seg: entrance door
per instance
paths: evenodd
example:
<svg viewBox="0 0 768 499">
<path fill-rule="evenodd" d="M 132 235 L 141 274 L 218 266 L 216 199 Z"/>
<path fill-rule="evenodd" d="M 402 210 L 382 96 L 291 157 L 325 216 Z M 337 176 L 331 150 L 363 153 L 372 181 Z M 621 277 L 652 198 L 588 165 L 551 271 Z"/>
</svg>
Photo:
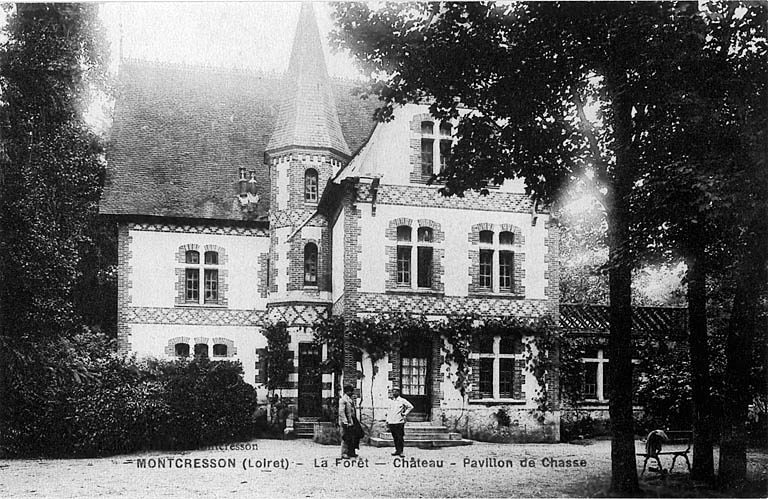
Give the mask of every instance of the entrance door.
<svg viewBox="0 0 768 499">
<path fill-rule="evenodd" d="M 313 343 L 299 343 L 298 396 L 298 409 L 299 417 L 320 417 L 322 410 L 322 376 L 320 367 L 321 359 L 320 352 L 318 346 Z"/>
<path fill-rule="evenodd" d="M 431 407 L 430 400 L 431 378 L 430 374 L 431 368 L 431 341 L 419 337 L 403 340 L 401 352 L 401 390 L 403 397 L 413 404 L 414 408 L 412 413 L 414 418 L 427 417 Z"/>
</svg>

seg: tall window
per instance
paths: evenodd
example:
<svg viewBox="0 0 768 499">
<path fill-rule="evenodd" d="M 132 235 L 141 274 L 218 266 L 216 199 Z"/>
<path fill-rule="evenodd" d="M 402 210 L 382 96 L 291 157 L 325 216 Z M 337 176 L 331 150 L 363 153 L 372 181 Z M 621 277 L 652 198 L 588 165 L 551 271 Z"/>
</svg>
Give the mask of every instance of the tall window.
<svg viewBox="0 0 768 499">
<path fill-rule="evenodd" d="M 318 172 L 313 169 L 307 169 L 305 173 L 305 202 L 314 203 L 318 201 Z"/>
<path fill-rule="evenodd" d="M 494 253 L 493 244 L 493 238 L 494 232 L 485 230 L 480 232 L 479 236 L 480 248 L 481 246 L 479 257 L 479 283 L 480 287 L 490 289 L 492 288 L 493 276 L 493 257 Z"/>
<path fill-rule="evenodd" d="M 499 234 L 499 285 L 500 291 L 512 292 L 513 288 L 513 257 L 512 246 L 514 242 L 514 234 L 510 232 L 504 231 Z"/>
<path fill-rule="evenodd" d="M 313 243 L 307 243 L 304 249 L 304 286 L 317 286 L 317 272 L 318 250 L 317 246 Z"/>
<path fill-rule="evenodd" d="M 440 123 L 440 140 L 439 144 L 440 162 L 440 173 L 444 170 L 447 164 L 447 160 L 451 153 L 452 141 L 452 127 L 450 123 Z"/>
<path fill-rule="evenodd" d="M 411 281 L 411 227 L 407 226 L 397 226 L 397 285 L 410 285 Z"/>
<path fill-rule="evenodd" d="M 608 401 L 609 386 L 608 382 L 609 376 L 608 372 L 609 364 L 604 349 L 596 349 L 588 352 L 586 357 L 582 359 L 584 372 L 582 388 L 582 395 L 585 400 L 590 400 L 604 402 Z"/>
<path fill-rule="evenodd" d="M 482 337 L 479 342 L 479 353 L 477 354 L 479 371 L 479 384 L 478 388 L 480 399 L 513 399 L 518 398 L 523 394 L 515 394 L 515 362 L 522 359 L 522 350 L 519 346 L 519 340 L 513 337 L 506 336 Z"/>
<path fill-rule="evenodd" d="M 189 344 L 185 343 L 176 343 L 174 347 L 174 351 L 176 356 L 183 357 L 188 357 L 190 352 Z"/>
<path fill-rule="evenodd" d="M 189 250 L 185 252 L 185 303 L 201 304 L 201 298 L 203 304 L 215 304 L 219 303 L 219 254 L 215 251 L 206 251 L 204 254 L 204 259 L 201 263 L 199 251 Z M 201 297 L 200 288 L 201 280 L 203 285 L 203 292 Z"/>
<path fill-rule="evenodd" d="M 422 175 L 426 176 L 430 176 L 433 174 L 434 166 L 434 123 L 431 121 L 423 121 L 421 124 L 421 132 L 422 136 L 421 141 L 421 163 Z"/>
<path fill-rule="evenodd" d="M 427 227 L 420 227 L 417 232 L 418 237 L 417 256 L 417 287 L 432 288 L 433 259 L 433 248 L 431 245 L 433 241 L 433 232 L 431 228 Z"/>
<path fill-rule="evenodd" d="M 477 285 L 481 291 L 485 291 L 505 293 L 511 293 L 515 291 L 514 270 L 514 254 L 513 250 L 514 240 L 514 233 L 507 231 L 503 231 L 497 234 L 489 230 L 481 230 L 479 234 L 479 245 Z"/>
<path fill-rule="evenodd" d="M 451 124 L 446 122 L 439 123 L 438 127 L 438 132 L 435 131 L 436 126 L 435 122 L 426 120 L 421 122 L 421 173 L 423 177 L 431 177 L 434 173 L 441 172 L 446 166 L 448 157 L 450 156 L 453 138 L 452 139 L 453 132 Z"/>
</svg>

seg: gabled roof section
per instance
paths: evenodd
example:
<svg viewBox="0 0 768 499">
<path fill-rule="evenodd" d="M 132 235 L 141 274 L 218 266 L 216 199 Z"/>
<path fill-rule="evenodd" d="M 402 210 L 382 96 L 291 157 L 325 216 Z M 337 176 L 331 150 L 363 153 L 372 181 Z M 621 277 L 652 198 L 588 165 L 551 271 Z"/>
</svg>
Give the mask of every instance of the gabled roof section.
<svg viewBox="0 0 768 499">
<path fill-rule="evenodd" d="M 274 132 L 267 146 L 267 151 L 276 151 L 292 147 L 320 148 L 334 151 L 347 157 L 351 156 L 351 151 L 342 131 L 333 90 L 328 75 L 319 32 L 313 9 L 310 3 L 302 3 L 289 65 L 285 78 L 285 92 L 281 102 Z"/>
<path fill-rule="evenodd" d="M 140 215 L 185 218 L 229 220 L 265 220 L 269 209 L 269 178 L 263 155 L 274 130 L 284 81 L 279 75 L 230 69 L 196 67 L 138 61 L 124 61 L 119 69 L 118 90 L 108 151 L 107 173 L 100 208 L 100 213 L 116 215 Z M 331 90 L 338 99 L 338 119 L 345 142 L 354 149 L 359 148 L 375 126 L 372 117 L 377 101 L 364 100 L 352 95 L 353 82 L 341 80 L 329 81 Z M 256 171 L 260 200 L 256 210 L 250 213 L 243 212 L 238 203 L 238 171 L 241 166 Z"/>
</svg>

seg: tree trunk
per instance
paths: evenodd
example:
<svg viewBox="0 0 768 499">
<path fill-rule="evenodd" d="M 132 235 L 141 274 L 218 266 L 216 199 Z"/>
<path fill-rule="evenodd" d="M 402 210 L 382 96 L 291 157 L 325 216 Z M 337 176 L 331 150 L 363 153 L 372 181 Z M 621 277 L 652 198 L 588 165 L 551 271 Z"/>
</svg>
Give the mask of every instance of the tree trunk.
<svg viewBox="0 0 768 499">
<path fill-rule="evenodd" d="M 688 285 L 689 341 L 693 406 L 693 458 L 691 478 L 698 480 L 712 481 L 714 474 L 712 431 L 712 415 L 710 397 L 709 357 L 706 312 L 706 304 L 707 296 L 705 284 L 706 274 L 704 266 L 704 256 L 700 246 L 693 248 L 693 255 L 689 258 L 687 275 Z M 692 236 L 694 245 L 703 240 Z"/>
<path fill-rule="evenodd" d="M 754 238 L 737 266 L 736 273 L 736 287 L 732 310 L 727 333 L 724 407 L 718 481 L 723 487 L 738 487 L 746 478 L 746 447 L 747 443 L 746 420 L 751 397 L 749 388 L 750 369 L 752 365 L 751 358 L 753 354 L 753 339 L 757 332 L 761 293 L 764 292 L 768 276 L 766 257 L 768 253 L 768 237 L 764 226 L 754 231 Z M 766 223 L 762 219 L 760 226 Z"/>
<path fill-rule="evenodd" d="M 609 256 L 610 327 L 609 344 L 610 376 L 609 413 L 612 436 L 611 449 L 612 478 L 611 483 L 611 492 L 623 496 L 634 495 L 639 491 L 635 452 L 632 398 L 632 336 L 631 283 L 632 261 L 629 249 L 629 196 L 632 187 L 631 120 L 631 104 L 618 95 L 614 101 L 614 132 L 617 145 L 612 187 L 609 191 L 609 229 L 608 234 Z"/>
</svg>

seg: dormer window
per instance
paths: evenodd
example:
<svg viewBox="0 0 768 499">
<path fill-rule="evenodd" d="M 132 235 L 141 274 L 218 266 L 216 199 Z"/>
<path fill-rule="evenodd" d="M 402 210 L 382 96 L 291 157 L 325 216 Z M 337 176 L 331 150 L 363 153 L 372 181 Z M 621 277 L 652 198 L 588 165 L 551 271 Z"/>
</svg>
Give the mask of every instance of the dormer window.
<svg viewBox="0 0 768 499">
<path fill-rule="evenodd" d="M 443 171 L 447 164 L 447 160 L 451 152 L 453 137 L 453 128 L 450 122 L 441 122 L 437 123 L 430 120 L 425 120 L 420 122 L 420 173 L 423 181 L 429 179 L 432 175 Z"/>
<path fill-rule="evenodd" d="M 318 172 L 314 169 L 307 169 L 305 173 L 305 190 L 304 192 L 305 202 L 310 203 L 318 203 Z"/>
</svg>

